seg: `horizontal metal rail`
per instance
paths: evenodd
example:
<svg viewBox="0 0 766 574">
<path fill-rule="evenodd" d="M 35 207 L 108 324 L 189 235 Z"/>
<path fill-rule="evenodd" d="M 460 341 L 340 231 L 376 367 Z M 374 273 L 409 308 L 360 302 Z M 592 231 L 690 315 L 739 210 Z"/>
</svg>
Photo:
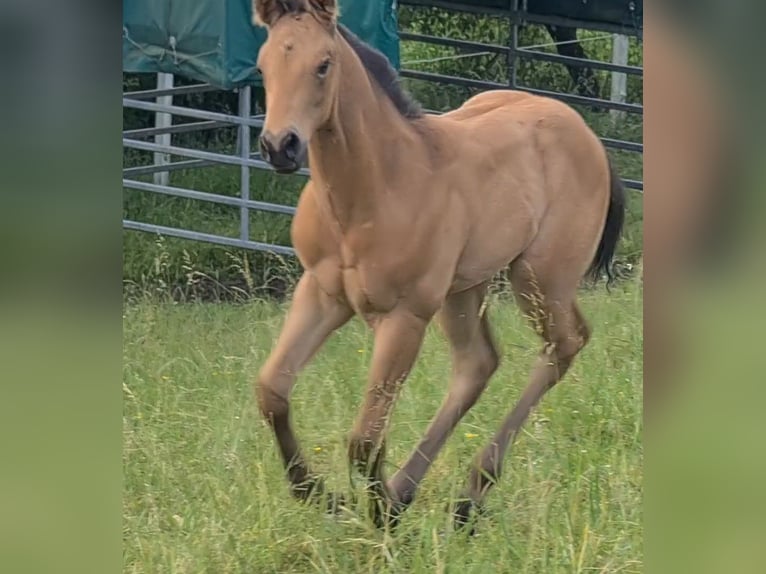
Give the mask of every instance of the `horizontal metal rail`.
<svg viewBox="0 0 766 574">
<path fill-rule="evenodd" d="M 260 159 L 247 159 L 220 153 L 210 152 L 175 146 L 168 146 L 127 138 L 123 138 L 123 147 L 155 152 L 162 152 L 183 157 L 188 157 L 210 161 L 229 165 L 244 166 L 260 169 L 274 171 L 270 164 Z M 307 168 L 302 168 L 295 173 L 301 175 L 310 175 Z"/>
<path fill-rule="evenodd" d="M 460 39 L 450 38 L 410 32 L 403 31 L 399 33 L 400 40 L 418 42 L 450 47 L 460 48 L 467 51 L 486 52 L 490 52 L 498 54 L 507 54 L 510 49 L 506 46 L 498 45 Z"/>
<path fill-rule="evenodd" d="M 192 159 L 194 160 L 184 160 L 176 162 L 172 162 L 167 164 L 155 164 L 125 168 L 122 173 L 124 177 L 134 177 L 142 175 L 148 175 L 160 172 L 167 172 L 190 169 L 196 169 L 218 165 L 218 161 Z M 256 152 L 250 155 L 250 158 L 259 159 L 260 157 Z"/>
<path fill-rule="evenodd" d="M 294 256 L 296 251 L 290 247 L 279 245 L 240 239 L 193 231 L 177 228 L 129 220 L 123 220 L 123 228 L 133 230 L 153 233 L 161 235 L 212 243 L 232 247 L 250 249 L 268 252 L 276 254 Z"/>
<path fill-rule="evenodd" d="M 248 199 L 244 200 L 240 197 L 226 196 L 171 186 L 167 186 L 134 180 L 126 179 L 122 179 L 123 187 L 133 189 L 163 194 L 164 195 L 208 202 L 236 207 L 244 207 L 257 211 L 261 211 L 277 213 L 288 215 L 294 215 L 296 211 L 296 207 Z"/>
<path fill-rule="evenodd" d="M 163 134 L 174 134 L 208 130 L 220 128 L 233 128 L 237 127 L 224 122 L 212 121 L 202 121 L 200 122 L 193 122 L 178 124 L 166 127 L 144 128 L 123 131 L 123 136 L 134 138 L 150 137 Z"/>
<path fill-rule="evenodd" d="M 521 23 L 547 24 L 552 25 L 586 29 L 626 35 L 642 38 L 642 22 L 637 19 L 638 26 L 622 25 L 605 22 L 577 19 L 554 15 L 533 14 L 519 9 L 517 13 Z M 488 15 L 510 17 L 514 11 L 511 7 L 495 7 L 483 6 L 470 2 L 457 2 L 442 0 L 399 0 L 400 5 L 404 5 L 423 8 L 441 8 L 452 12 L 456 11 L 479 15 Z"/>
<path fill-rule="evenodd" d="M 169 164 L 154 165 L 136 166 L 123 169 L 123 176 L 129 178 L 161 172 L 168 172 L 191 169 L 198 169 L 218 165 L 219 161 L 207 160 L 199 160 L 195 159 L 168 163 Z M 606 147 L 625 151 L 643 153 L 643 144 L 608 138 L 600 138 Z M 310 176 L 310 172 L 307 168 L 305 171 L 298 171 L 300 175 Z M 256 160 L 260 158 L 259 154 L 253 153 L 250 157 Z"/>
<path fill-rule="evenodd" d="M 189 108 L 181 106 L 171 105 L 165 105 L 149 102 L 145 102 L 123 97 L 123 107 L 154 112 L 164 112 L 179 116 L 196 118 L 206 120 L 222 122 L 235 125 L 246 125 L 251 127 L 260 128 L 263 126 L 263 115 L 258 115 L 245 118 L 234 115 Z"/>
<path fill-rule="evenodd" d="M 123 170 L 123 176 L 133 176 L 150 174 L 158 172 L 200 168 L 222 163 L 239 166 L 245 165 L 249 167 L 273 171 L 271 165 L 259 158 L 258 154 L 251 154 L 250 159 L 246 161 L 242 158 L 217 153 L 172 146 L 168 146 L 124 138 L 123 143 L 124 147 L 146 151 L 156 151 L 169 153 L 179 156 L 196 158 L 203 161 L 186 161 L 160 165 L 142 166 L 127 168 Z M 643 144 L 607 138 L 600 138 L 606 147 L 627 151 L 643 153 Z M 310 169 L 302 168 L 296 172 L 297 175 L 310 176 Z"/>
<path fill-rule="evenodd" d="M 539 95 L 561 100 L 571 104 L 577 104 L 587 106 L 594 106 L 612 110 L 623 111 L 635 114 L 643 114 L 643 106 L 638 104 L 625 103 L 576 95 L 522 86 L 517 86 L 516 89 Z"/>
<path fill-rule="evenodd" d="M 515 86 L 513 89 L 555 98 L 571 104 L 577 104 L 621 111 L 637 114 L 643 114 L 643 105 L 618 102 L 563 93 L 521 86 Z M 509 89 L 508 84 L 483 80 L 478 80 L 436 73 L 403 69 L 399 74 L 404 77 L 434 82 L 444 83 L 484 89 Z"/>
<path fill-rule="evenodd" d="M 553 53 L 527 49 L 523 47 L 518 47 L 513 52 L 528 59 L 553 62 L 568 65 L 625 73 L 639 76 L 643 76 L 643 68 L 635 66 L 614 64 L 597 60 L 575 58 Z M 508 55 L 511 51 L 507 46 L 450 38 L 446 38 L 423 34 L 407 32 L 400 32 L 400 39 L 410 41 L 456 48 L 471 52 L 489 52 L 500 55 Z"/>
<path fill-rule="evenodd" d="M 220 163 L 215 161 L 192 161 L 190 162 L 183 162 L 173 163 L 161 166 L 144 166 L 137 168 L 129 168 L 123 171 L 123 175 L 128 176 L 132 176 L 150 174 L 159 171 L 170 171 L 180 169 L 191 169 L 211 166 Z M 623 179 L 624 186 L 641 191 L 643 190 L 643 184 L 641 181 L 629 179 Z M 627 149 L 627 151 L 636 151 L 627 148 L 628 145 L 641 145 L 628 142 L 621 142 L 618 140 L 613 140 L 616 144 L 605 143 L 607 147 L 619 149 Z M 142 186 L 152 184 L 127 179 L 131 184 L 125 186 L 139 189 L 149 189 Z M 242 205 L 241 200 L 236 198 L 228 198 L 234 201 L 219 201 L 216 203 L 225 203 L 233 205 Z M 310 176 L 309 170 L 306 169 L 296 172 L 301 175 Z M 198 199 L 216 202 L 216 201 L 202 197 L 194 197 L 191 199 Z M 159 191 L 168 195 L 177 195 L 180 197 L 186 197 L 183 195 Z M 218 197 L 226 197 L 213 194 L 203 194 Z M 141 188 L 133 184 L 141 184 Z M 264 211 L 273 211 L 264 209 Z"/>
<path fill-rule="evenodd" d="M 584 20 L 556 15 L 547 15 L 531 13 L 519 10 L 520 24 L 535 24 L 556 26 L 590 30 L 637 37 L 640 41 L 643 36 L 642 22 L 637 26 L 618 25 L 604 22 Z"/>
<path fill-rule="evenodd" d="M 642 153 L 644 148 L 642 143 L 632 142 L 603 137 L 601 137 L 601 142 L 607 147 L 627 151 Z"/>
<path fill-rule="evenodd" d="M 483 6 L 470 2 L 453 2 L 442 0 L 399 0 L 399 5 L 405 5 L 424 8 L 440 8 L 452 11 L 457 11 L 480 15 L 486 15 L 507 16 L 510 12 L 510 8 L 500 8 L 488 6 Z"/>
<path fill-rule="evenodd" d="M 134 99 L 150 99 L 162 96 L 171 95 L 182 95 L 200 93 L 204 93 L 214 91 L 220 91 L 220 89 L 205 83 L 186 86 L 179 86 L 163 89 L 155 89 L 135 91 L 123 93 L 123 97 Z"/>
<path fill-rule="evenodd" d="M 521 57 L 532 60 L 552 62 L 568 66 L 574 66 L 616 72 L 625 73 L 638 76 L 643 76 L 643 68 L 629 65 L 622 65 L 596 60 L 566 56 L 560 54 L 522 48 L 516 48 L 515 53 Z"/>
</svg>

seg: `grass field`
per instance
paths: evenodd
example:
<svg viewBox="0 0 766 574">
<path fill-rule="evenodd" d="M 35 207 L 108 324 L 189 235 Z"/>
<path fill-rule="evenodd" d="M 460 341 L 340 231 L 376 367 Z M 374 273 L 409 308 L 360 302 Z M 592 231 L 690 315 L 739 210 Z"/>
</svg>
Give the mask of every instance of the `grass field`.
<svg viewBox="0 0 766 574">
<path fill-rule="evenodd" d="M 433 572 L 476 573 L 641 572 L 643 568 L 642 499 L 642 294 L 638 285 L 618 285 L 609 295 L 603 288 L 583 294 L 583 308 L 594 329 L 594 337 L 565 380 L 546 397 L 531 418 L 507 461 L 501 484 L 489 496 L 486 515 L 478 521 L 478 535 L 471 540 L 452 531 L 446 504 L 464 484 L 472 456 L 488 440 L 521 391 L 540 343 L 509 300 L 495 300 L 489 309 L 504 361 L 482 399 L 464 419 L 427 476 L 417 499 L 393 534 L 377 531 L 363 515 L 351 511 L 333 520 L 290 499 L 272 436 L 256 411 L 250 385 L 275 339 L 285 308 L 259 300 L 243 304 L 173 304 L 147 300 L 126 305 L 124 313 L 124 571 L 134 573 L 302 573 Z M 362 324 L 354 321 L 337 334 L 304 372 L 293 396 L 294 423 L 315 467 L 323 473 L 333 489 L 349 492 L 345 438 L 361 398 L 372 341 Z M 450 365 L 445 342 L 434 327 L 397 405 L 389 439 L 389 472 L 408 455 L 443 397 Z"/>
</svg>

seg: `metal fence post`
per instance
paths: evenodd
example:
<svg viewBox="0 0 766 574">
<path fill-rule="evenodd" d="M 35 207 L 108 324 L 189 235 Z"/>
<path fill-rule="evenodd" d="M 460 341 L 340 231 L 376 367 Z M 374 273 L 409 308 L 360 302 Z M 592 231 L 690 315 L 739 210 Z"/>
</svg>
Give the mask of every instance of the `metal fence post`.
<svg viewBox="0 0 766 574">
<path fill-rule="evenodd" d="M 508 82 L 510 88 L 515 89 L 517 85 L 517 55 L 518 41 L 519 9 L 519 0 L 511 0 L 510 28 L 510 33 L 508 55 Z M 526 9 L 526 5 L 524 5 L 523 9 Z M 526 4 L 526 0 L 522 1 Z"/>
<path fill-rule="evenodd" d="M 625 35 L 613 34 L 612 59 L 612 63 L 623 66 L 628 64 L 629 44 L 629 38 Z M 611 101 L 622 103 L 626 102 L 627 92 L 627 74 L 615 71 L 611 73 Z M 625 114 L 618 110 L 610 110 L 610 115 L 613 123 L 623 119 Z"/>
<path fill-rule="evenodd" d="M 251 112 L 251 86 L 244 86 L 239 91 L 239 117 L 246 120 L 250 118 Z M 239 125 L 239 139 L 240 157 L 246 160 L 250 158 L 250 126 L 243 122 Z M 240 180 L 241 192 L 241 197 L 244 203 L 250 199 L 250 167 L 244 164 L 240 166 L 241 172 Z M 240 212 L 240 239 L 244 241 L 249 240 L 249 208 L 243 203 Z"/>
<path fill-rule="evenodd" d="M 174 82 L 174 78 L 173 74 L 161 72 L 157 74 L 157 90 L 172 89 Z M 172 126 L 172 114 L 158 111 L 155 115 L 155 128 L 166 128 Z M 154 183 L 158 185 L 169 185 L 169 171 L 162 171 L 160 172 L 155 172 L 153 176 Z M 154 165 L 165 165 L 170 163 L 170 154 L 159 152 L 155 152 L 154 157 Z M 171 133 L 162 133 L 155 136 L 155 143 L 165 146 L 170 146 L 172 142 Z M 164 95 L 156 97 L 156 102 L 161 105 L 171 106 L 173 102 L 173 95 Z"/>
</svg>

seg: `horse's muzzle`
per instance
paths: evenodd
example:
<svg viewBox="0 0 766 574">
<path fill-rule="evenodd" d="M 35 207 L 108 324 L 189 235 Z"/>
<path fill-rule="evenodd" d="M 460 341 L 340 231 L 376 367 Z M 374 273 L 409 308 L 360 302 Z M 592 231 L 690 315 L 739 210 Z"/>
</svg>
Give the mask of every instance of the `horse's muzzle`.
<svg viewBox="0 0 766 574">
<path fill-rule="evenodd" d="M 261 157 L 272 166 L 277 173 L 292 173 L 298 170 L 304 162 L 306 153 L 307 146 L 296 132 L 291 130 L 285 130 L 276 135 L 268 131 L 264 131 L 259 138 L 259 144 Z"/>
</svg>

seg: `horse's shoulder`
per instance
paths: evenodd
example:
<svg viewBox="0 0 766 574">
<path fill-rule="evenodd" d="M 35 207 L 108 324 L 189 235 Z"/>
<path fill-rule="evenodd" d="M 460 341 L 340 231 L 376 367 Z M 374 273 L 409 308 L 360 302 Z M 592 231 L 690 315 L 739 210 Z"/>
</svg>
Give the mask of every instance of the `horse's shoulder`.
<svg viewBox="0 0 766 574">
<path fill-rule="evenodd" d="M 291 236 L 293 245 L 303 265 L 309 267 L 316 264 L 321 260 L 329 258 L 334 259 L 338 257 L 339 251 L 338 243 L 333 235 L 331 226 L 325 219 L 324 214 L 319 204 L 313 182 L 309 180 L 302 191 L 297 204 L 296 211 L 291 224 Z"/>
</svg>

